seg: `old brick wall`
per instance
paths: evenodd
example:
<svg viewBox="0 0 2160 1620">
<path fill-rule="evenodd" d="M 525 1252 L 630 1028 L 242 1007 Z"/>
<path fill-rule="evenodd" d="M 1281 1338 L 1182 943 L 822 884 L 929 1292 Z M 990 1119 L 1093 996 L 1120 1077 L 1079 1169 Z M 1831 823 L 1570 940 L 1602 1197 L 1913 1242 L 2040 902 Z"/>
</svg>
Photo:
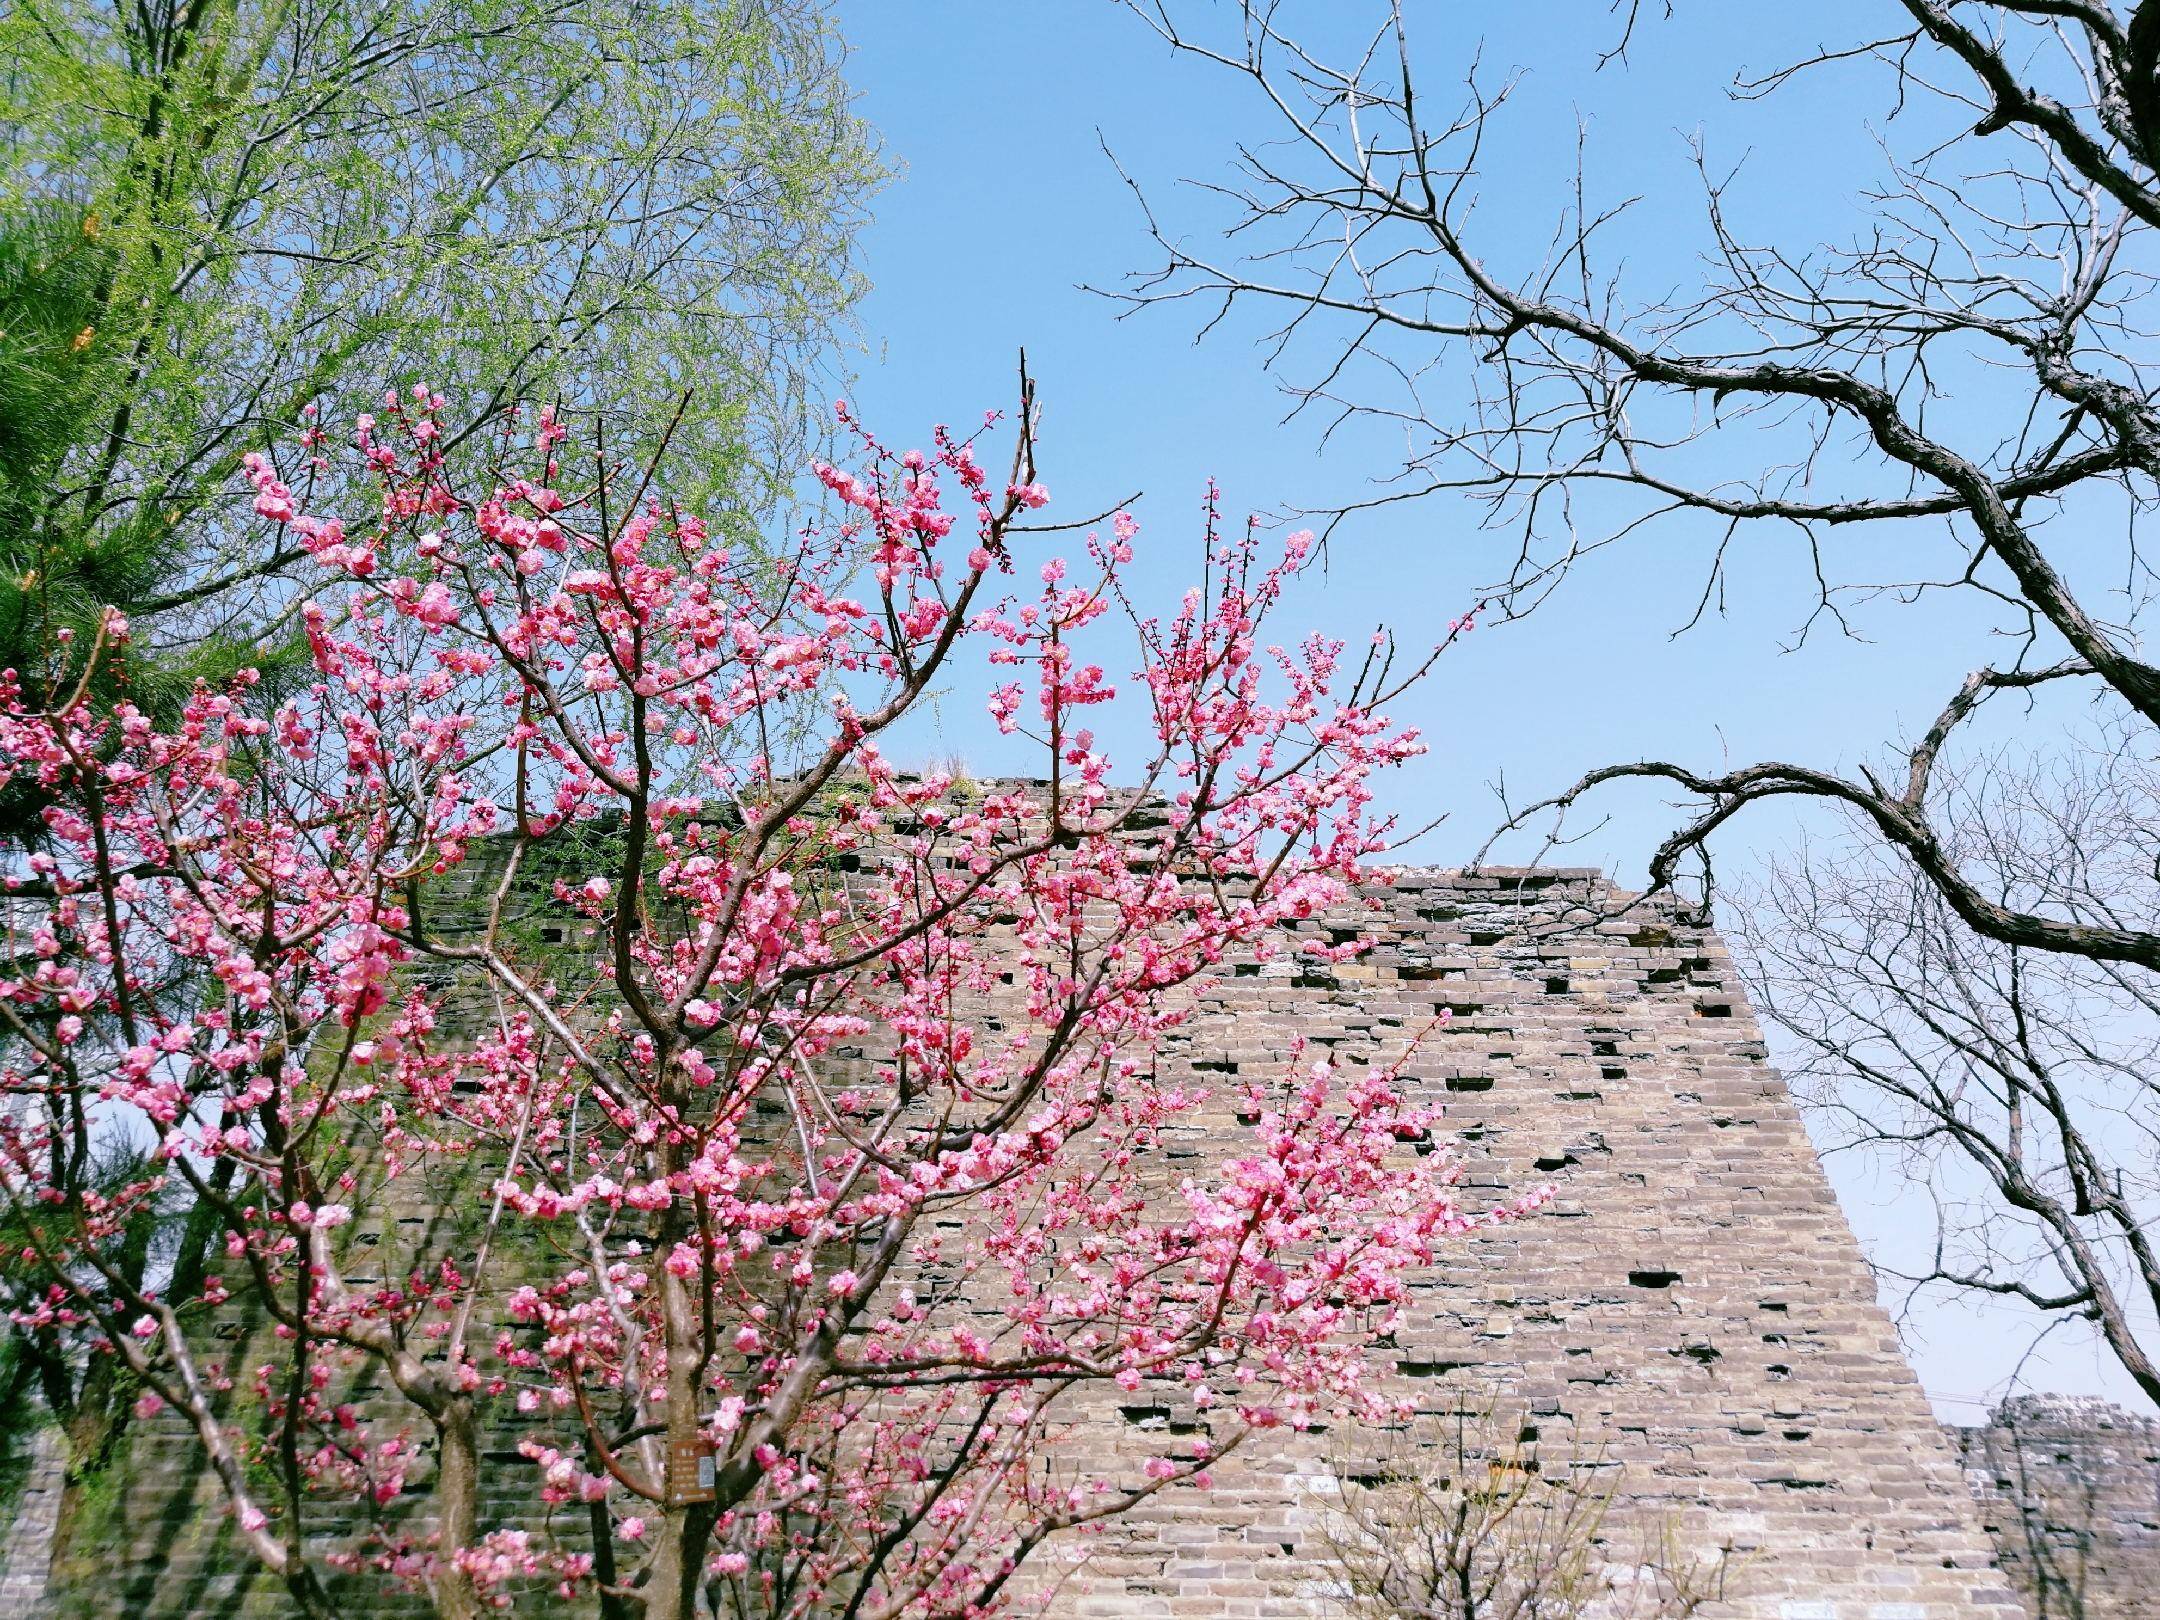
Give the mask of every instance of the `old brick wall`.
<svg viewBox="0 0 2160 1620">
<path fill-rule="evenodd" d="M 2160 1423 L 2098 1400 L 2028 1395 L 2006 1402 L 1985 1425 L 1950 1431 L 2003 1564 L 2037 1620 L 2128 1620 L 2160 1613 Z"/>
<path fill-rule="evenodd" d="M 43 1606 L 62 1481 L 63 1443 L 59 1428 L 48 1423 L 20 1437 L 0 1460 L 0 1617 L 33 1615 Z"/>
<path fill-rule="evenodd" d="M 1493 1197 L 1549 1179 L 1558 1196 L 1540 1217 L 1480 1238 L 1417 1286 L 1418 1303 L 1394 1353 L 1394 1382 L 1432 1413 L 1511 1403 L 1554 1455 L 1602 1458 L 1622 1471 L 1613 1549 L 1664 1528 L 1694 1547 L 1735 1549 L 1726 1614 L 1776 1620 L 1944 1620 L 1960 1614 L 2018 1614 L 1950 1451 L 1877 1303 L 1871 1278 L 1767 1053 L 1723 944 L 1660 908 L 1631 907 L 1593 871 L 1407 874 L 1369 894 L 1379 911 L 1319 919 L 1315 929 L 1365 928 L 1380 944 L 1364 961 L 1316 974 L 1287 962 L 1238 970 L 1206 988 L 1198 1018 L 1178 1039 L 1184 1062 L 1228 1078 L 1281 1064 L 1298 1035 L 1351 1061 L 1388 1057 L 1443 1012 L 1408 1072 L 1447 1103 L 1474 1182 Z M 1170 1500 L 1122 1525 L 1073 1572 L 1059 1605 L 1072 1616 L 1323 1614 L 1326 1572 L 1312 1558 L 1316 1517 L 1328 1511 L 1329 1456 L 1358 1440 L 1324 1435 L 1232 1461 L 1207 1497 Z M 1141 1409 L 1101 1414 L 1100 1425 L 1171 1427 L 1179 1415 Z M 1187 1131 L 1193 1152 L 1224 1122 L 1195 1117 Z"/>
<path fill-rule="evenodd" d="M 1995 1562 L 1950 1444 L 1932 1419 L 1715 935 L 1617 894 L 1593 872 L 1547 870 L 1479 875 L 1407 872 L 1310 928 L 1339 937 L 1367 931 L 1380 941 L 1366 960 L 1321 970 L 1292 961 L 1236 965 L 1205 986 L 1166 1060 L 1218 1080 L 1278 1072 L 1298 1038 L 1349 1063 L 1390 1060 L 1415 1033 L 1430 1030 L 1408 1070 L 1414 1085 L 1446 1100 L 1480 1197 L 1552 1181 L 1558 1196 L 1542 1215 L 1472 1242 L 1416 1286 L 1417 1303 L 1391 1354 L 1393 1384 L 1431 1414 L 1505 1406 L 1554 1457 L 1595 1458 L 1617 1472 L 1623 1503 L 1609 1531 L 1616 1558 L 1651 1534 L 1734 1552 L 1724 1614 L 1758 1620 L 1934 1620 L 2022 1611 Z M 1326 1570 L 1316 1551 L 1334 1470 L 1375 1440 L 1338 1433 L 1289 1439 L 1233 1457 L 1208 1494 L 1170 1493 L 1098 1539 L 1060 1550 L 1043 1573 L 1061 1577 L 1053 1612 L 1071 1617 L 1318 1616 L 1326 1612 Z M 191 1619 L 278 1612 L 278 1595 L 237 1568 L 214 1493 L 183 1434 L 155 1425 L 140 1435 L 101 1532 L 68 1572 L 65 1613 L 123 1612 Z M 1143 1456 L 1189 1444 L 1192 1415 L 1103 1392 L 1062 1443 L 1075 1451 Z M 1205 1156 L 1230 1121 L 1200 1110 L 1166 1154 Z"/>
</svg>

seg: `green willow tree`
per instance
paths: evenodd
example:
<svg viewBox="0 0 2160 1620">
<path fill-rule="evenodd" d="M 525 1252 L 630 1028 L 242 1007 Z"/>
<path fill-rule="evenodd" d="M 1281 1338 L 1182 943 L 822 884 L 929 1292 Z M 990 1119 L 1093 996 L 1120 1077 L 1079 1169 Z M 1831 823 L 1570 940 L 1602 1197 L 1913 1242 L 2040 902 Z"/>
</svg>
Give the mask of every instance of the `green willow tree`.
<svg viewBox="0 0 2160 1620">
<path fill-rule="evenodd" d="M 0 428 L 5 662 L 51 670 L 57 630 L 107 602 L 129 609 L 159 661 L 235 636 L 259 641 L 291 607 L 280 546 L 215 502 L 245 454 L 287 437 L 305 408 L 341 433 L 389 387 L 425 383 L 454 401 L 453 440 L 479 440 L 509 403 L 555 401 L 624 422 L 667 423 L 688 395 L 669 442 L 671 484 L 751 532 L 805 457 L 823 371 L 860 289 L 850 243 L 879 168 L 869 132 L 851 113 L 840 44 L 817 0 L 426 0 L 388 9 L 334 0 L 13 0 L 0 20 L 0 405 L 23 429 Z"/>
</svg>

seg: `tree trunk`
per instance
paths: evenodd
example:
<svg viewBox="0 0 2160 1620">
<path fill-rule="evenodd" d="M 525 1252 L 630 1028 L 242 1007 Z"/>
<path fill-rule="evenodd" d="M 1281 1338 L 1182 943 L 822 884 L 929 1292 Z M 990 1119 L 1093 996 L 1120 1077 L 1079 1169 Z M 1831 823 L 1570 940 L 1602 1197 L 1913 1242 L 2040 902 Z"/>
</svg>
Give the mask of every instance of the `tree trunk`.
<svg viewBox="0 0 2160 1620">
<path fill-rule="evenodd" d="M 678 1504 L 670 1501 L 663 1506 L 660 1531 L 646 1589 L 645 1620 L 696 1620 L 699 1580 L 715 1516 L 709 1503 Z M 698 1412 L 697 1374 L 703 1352 L 698 1309 L 684 1281 L 661 1267 L 661 1289 L 667 1350 L 666 1439 L 663 1480 L 667 1478 L 668 1458 L 695 1453 L 701 1434 Z M 664 1256 L 682 1234 L 671 1229 L 680 1222 L 666 1222 L 657 1254 Z"/>
<path fill-rule="evenodd" d="M 432 1590 L 439 1620 L 479 1620 L 481 1606 L 470 1575 L 453 1562 L 456 1554 L 472 1546 L 478 1535 L 478 1466 L 476 1425 L 470 1397 L 457 1393 L 448 1398 L 443 1412 L 436 1420 L 440 1452 L 436 1486 L 440 1562 Z"/>
<path fill-rule="evenodd" d="M 66 1441 L 66 1458 L 50 1551 L 50 1568 L 57 1572 L 64 1569 L 81 1526 L 85 1495 L 95 1478 L 109 1465 L 123 1439 L 130 1413 L 122 1370 L 115 1356 L 94 1356 L 86 1370 L 83 1382 L 63 1425 Z"/>
</svg>

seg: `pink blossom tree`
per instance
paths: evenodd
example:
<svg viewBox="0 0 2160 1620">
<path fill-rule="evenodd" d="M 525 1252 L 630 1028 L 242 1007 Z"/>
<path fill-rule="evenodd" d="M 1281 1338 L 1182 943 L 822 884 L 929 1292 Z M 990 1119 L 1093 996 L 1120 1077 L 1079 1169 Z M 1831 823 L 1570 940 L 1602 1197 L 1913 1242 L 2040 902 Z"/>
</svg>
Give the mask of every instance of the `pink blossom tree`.
<svg viewBox="0 0 2160 1620">
<path fill-rule="evenodd" d="M 334 1614 L 353 1583 L 401 1582 L 458 1618 L 550 1589 L 608 1615 L 974 1616 L 999 1608 L 1033 1550 L 1170 1488 L 1205 1488 L 1209 1465 L 1253 1431 L 1372 1408 L 1364 1346 L 1403 1302 L 1403 1274 L 1480 1219 L 1457 1208 L 1446 1158 L 1405 1151 L 1432 1123 L 1385 1068 L 1296 1067 L 1237 1099 L 1241 1134 L 1202 1168 L 1172 1170 L 1155 1144 L 1197 1095 L 1154 1061 L 1187 982 L 1238 956 L 1355 954 L 1286 927 L 1346 898 L 1389 831 L 1370 806 L 1373 776 L 1420 751 L 1380 710 L 1407 682 L 1389 648 L 1264 638 L 1309 545 L 1207 535 L 1206 579 L 1161 619 L 1139 613 L 1123 586 L 1137 529 L 1124 514 L 1059 555 L 1028 516 L 1045 503 L 1025 404 L 1004 480 L 977 459 L 984 432 L 897 455 L 864 431 L 850 468 L 819 467 L 833 516 L 773 558 L 733 554 L 652 491 L 650 471 L 568 460 L 552 414 L 478 499 L 447 487 L 432 397 L 421 391 L 358 425 L 381 509 L 346 521 L 310 513 L 306 487 L 334 451 L 311 429 L 292 469 L 251 457 L 254 504 L 311 554 L 312 684 L 272 704 L 240 683 L 198 691 L 174 729 L 75 696 L 33 712 L 7 676 L 0 756 L 51 800 L 44 847 L 7 874 L 12 942 L 0 984 L 0 1189 L 40 1292 L 20 1323 L 116 1358 L 200 1439 L 248 1550 L 311 1618 Z M 987 672 L 995 724 L 1040 746 L 1040 783 L 982 788 L 896 770 L 880 744 L 941 686 Z M 1046 1446 L 1072 1396 L 1101 1384 L 1178 1392 L 1206 1413 L 1206 1434 L 1174 1454 L 1077 1470 Z M 113 1244 L 147 1206 L 180 1198 L 223 1237 L 212 1264 L 151 1274 L 113 1263 Z M 1123 698 L 1152 743 L 1116 783 L 1087 712 L 1122 699 L 1090 648 L 1122 621 L 1141 651 Z M 388 1215 L 457 1173 L 471 1206 L 436 1237 L 396 1238 Z M 74 1167 L 97 1139 L 138 1143 L 150 1168 L 116 1193 L 84 1196 Z M 529 1513 L 487 1522 L 482 1456 L 512 1446 L 525 1460 Z M 567 937 L 535 951 L 518 928 L 538 889 Z M 211 1330 L 245 1304 L 270 1324 L 238 1354 Z M 113 618 L 87 666 L 125 646 Z"/>
</svg>

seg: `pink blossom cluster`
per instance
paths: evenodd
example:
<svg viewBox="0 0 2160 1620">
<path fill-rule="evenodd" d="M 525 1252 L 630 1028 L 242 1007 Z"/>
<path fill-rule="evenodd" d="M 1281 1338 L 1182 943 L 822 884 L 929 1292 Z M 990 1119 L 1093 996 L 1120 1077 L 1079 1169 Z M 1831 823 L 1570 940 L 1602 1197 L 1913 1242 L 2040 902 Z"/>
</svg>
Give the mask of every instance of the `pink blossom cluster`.
<svg viewBox="0 0 2160 1620">
<path fill-rule="evenodd" d="M 1160 1060 L 1192 981 L 1233 961 L 1354 956 L 1313 921 L 1348 900 L 1389 831 L 1372 809 L 1375 777 L 1422 749 L 1381 707 L 1401 688 L 1385 652 L 1267 633 L 1311 546 L 1207 534 L 1207 578 L 1162 618 L 1139 610 L 1125 584 L 1140 531 L 1126 514 L 1061 554 L 1026 522 L 1046 501 L 1026 420 L 1003 479 L 982 464 L 985 430 L 898 454 L 858 427 L 849 464 L 816 469 L 832 515 L 776 553 L 722 543 L 627 465 L 572 477 L 562 421 L 541 415 L 530 467 L 469 498 L 447 480 L 435 397 L 421 390 L 362 420 L 352 450 L 381 492 L 367 516 L 315 516 L 267 456 L 248 458 L 254 513 L 297 537 L 316 571 L 300 607 L 314 673 L 273 703 L 250 680 L 196 691 L 173 726 L 79 700 L 37 712 L 0 684 L 0 759 L 47 800 L 44 841 L 6 879 L 27 936 L 5 958 L 0 1182 L 47 1287 L 35 1323 L 118 1357 L 197 1429 L 251 1549 L 309 1607 L 322 1559 L 428 1590 L 445 1615 L 509 1604 L 526 1587 L 635 1592 L 647 1615 L 687 1614 L 701 1582 L 735 1587 L 744 1601 L 892 1616 L 987 1614 L 1040 1543 L 1192 1482 L 1252 1430 L 1374 1410 L 1366 1348 L 1403 1306 L 1405 1275 L 1494 1213 L 1463 1210 L 1401 1067 L 1307 1064 L 1213 1103 Z M 1040 747 L 1039 781 L 977 785 L 895 766 L 889 736 L 945 686 L 979 677 L 994 725 Z M 1090 1382 L 1186 1403 L 1205 1433 L 1123 1475 L 1049 1466 L 1065 1402 Z M 215 1270 L 172 1295 L 111 1258 L 131 1219 L 183 1197 L 216 1222 Z M 154 1143 L 150 1171 L 92 1195 L 67 1176 L 71 1141 L 88 1127 Z M 487 1523 L 476 1475 L 490 1449 L 515 1451 L 550 1530 Z M 1242 1122 L 1222 1153 L 1196 1165 L 1160 1151 L 1182 1120 L 1218 1104 Z M 214 1331 L 217 1304 L 245 1289 L 275 1327 L 243 1366 Z M 367 1530 L 324 1555 L 285 1531 L 320 1498 L 345 1502 Z M 454 1182 L 472 1205 L 453 1234 L 413 1237 L 394 1218 Z M 1097 732 L 1116 711 L 1149 743 L 1115 767 Z M 544 950 L 519 933 L 536 907 L 556 921 Z"/>
</svg>

